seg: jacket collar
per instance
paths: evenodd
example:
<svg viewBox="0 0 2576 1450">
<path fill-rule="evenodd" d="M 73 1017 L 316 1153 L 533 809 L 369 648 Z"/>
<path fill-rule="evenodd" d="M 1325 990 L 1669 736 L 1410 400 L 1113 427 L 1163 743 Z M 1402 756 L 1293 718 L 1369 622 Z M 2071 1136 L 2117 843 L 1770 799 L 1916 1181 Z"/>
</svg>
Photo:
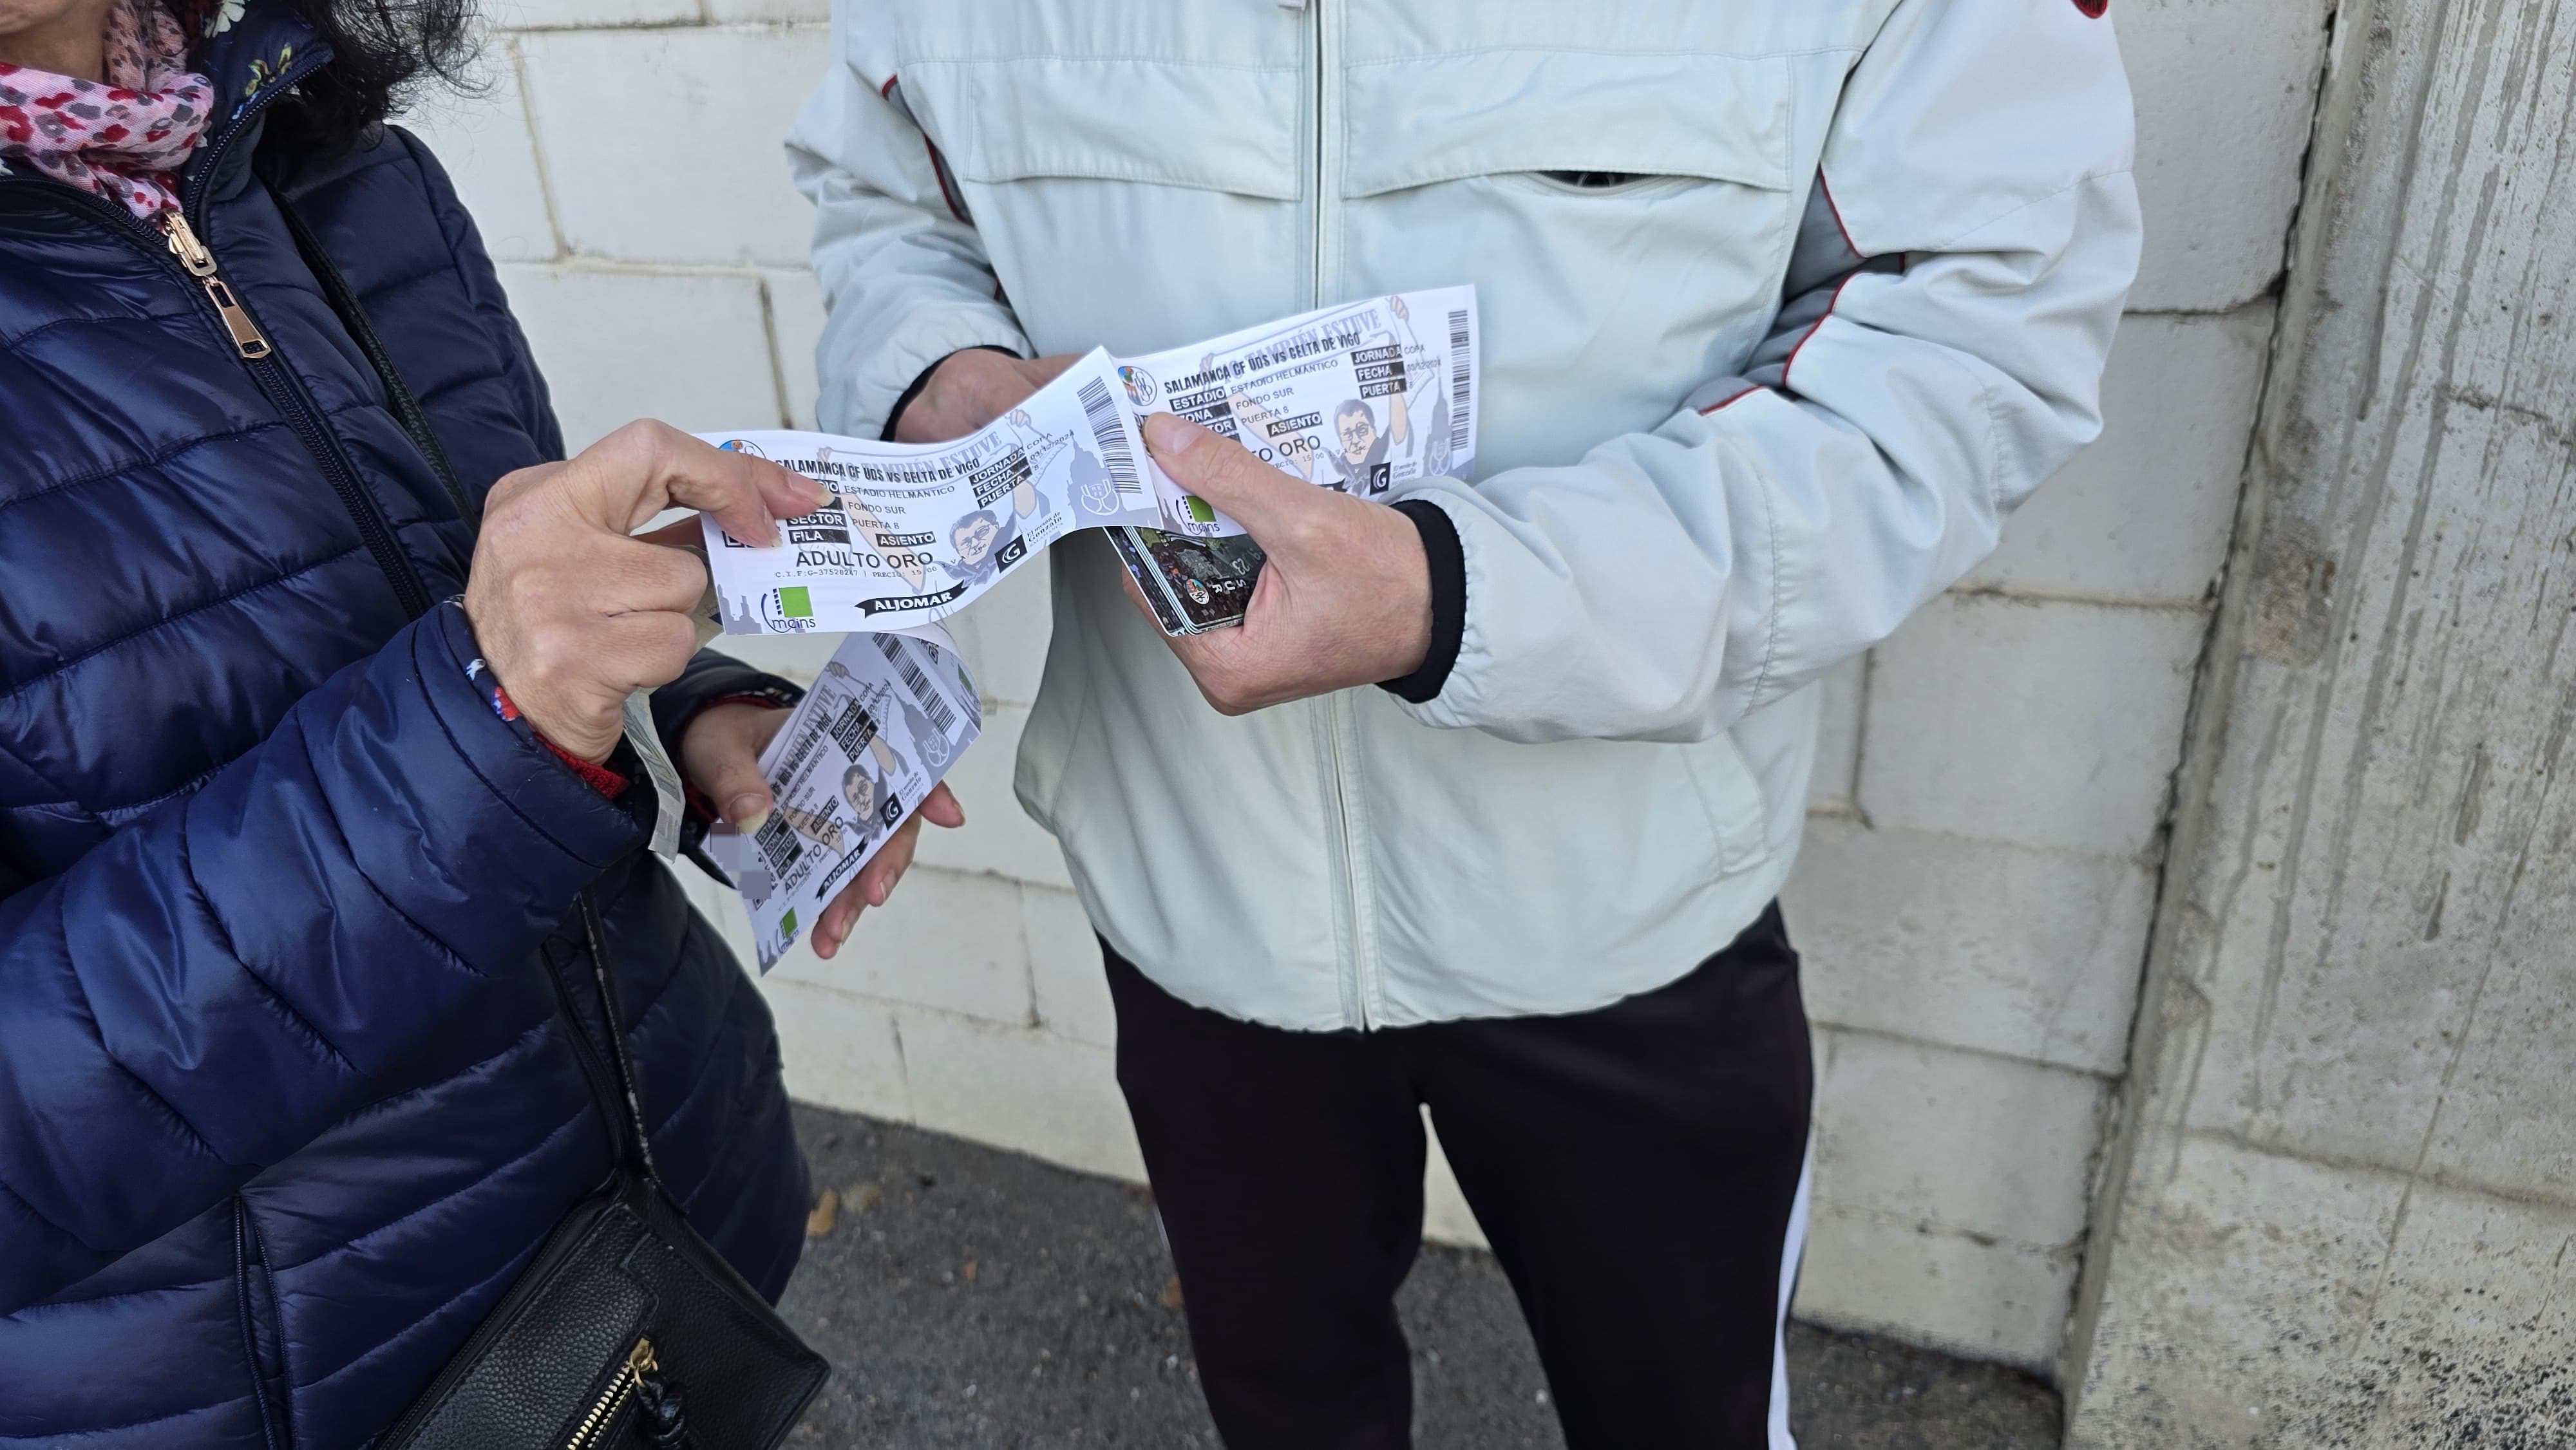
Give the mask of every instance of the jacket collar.
<svg viewBox="0 0 2576 1450">
<path fill-rule="evenodd" d="M 215 90 L 214 120 L 190 168 L 222 150 L 227 136 L 256 114 L 280 87 L 288 87 L 331 57 L 307 21 L 288 0 L 177 0 L 172 9 L 198 39 L 191 53 L 192 67 L 209 78 Z"/>
</svg>

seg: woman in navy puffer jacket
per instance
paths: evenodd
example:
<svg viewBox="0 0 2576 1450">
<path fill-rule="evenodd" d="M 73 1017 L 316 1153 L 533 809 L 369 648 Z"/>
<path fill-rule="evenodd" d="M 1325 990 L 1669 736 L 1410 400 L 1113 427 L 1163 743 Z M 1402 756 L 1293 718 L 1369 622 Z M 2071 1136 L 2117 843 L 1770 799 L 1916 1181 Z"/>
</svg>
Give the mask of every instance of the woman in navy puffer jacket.
<svg viewBox="0 0 2576 1450">
<path fill-rule="evenodd" d="M 188 68 L 212 82 L 204 133 L 171 187 L 224 286 L 194 274 L 151 220 L 1 152 L 0 197 L 0 1444 L 325 1450 L 366 1445 L 392 1424 L 505 1291 L 562 1214 L 610 1174 L 621 1128 L 607 1110 L 603 1016 L 572 904 L 587 889 L 600 906 L 661 1173 L 700 1231 L 773 1298 L 798 1258 L 807 1177 L 792 1135 L 770 1014 L 731 953 L 646 853 L 653 793 L 564 760 L 467 670 L 483 652 L 462 608 L 482 497 L 505 474 L 561 456 L 545 389 L 465 212 L 425 148 L 378 119 L 406 23 L 453 42 L 458 16 L 360 0 L 361 24 L 317 0 L 205 0 L 189 24 Z M 705 654 L 654 698 L 673 753 L 704 707 L 788 687 Z"/>
</svg>

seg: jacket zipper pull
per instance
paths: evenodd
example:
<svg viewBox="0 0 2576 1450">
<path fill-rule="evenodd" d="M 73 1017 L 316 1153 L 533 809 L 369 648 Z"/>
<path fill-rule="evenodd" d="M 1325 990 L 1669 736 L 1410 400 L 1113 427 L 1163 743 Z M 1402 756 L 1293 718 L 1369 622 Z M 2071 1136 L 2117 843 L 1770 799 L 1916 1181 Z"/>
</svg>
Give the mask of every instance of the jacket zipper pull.
<svg viewBox="0 0 2576 1450">
<path fill-rule="evenodd" d="M 198 279 L 227 327 L 239 355 L 246 360 L 260 360 L 270 356 L 272 349 L 268 340 L 222 280 L 213 254 L 197 237 L 181 212 L 173 208 L 162 215 L 170 252 L 190 275 Z"/>
</svg>

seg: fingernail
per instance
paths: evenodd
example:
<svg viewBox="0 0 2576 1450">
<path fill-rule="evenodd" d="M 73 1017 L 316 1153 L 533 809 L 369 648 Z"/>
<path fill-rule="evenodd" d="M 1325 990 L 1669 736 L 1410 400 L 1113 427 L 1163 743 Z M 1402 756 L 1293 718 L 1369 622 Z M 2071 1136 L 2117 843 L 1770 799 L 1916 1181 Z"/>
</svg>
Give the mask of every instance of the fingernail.
<svg viewBox="0 0 2576 1450">
<path fill-rule="evenodd" d="M 727 819 L 733 822 L 738 830 L 747 834 L 757 831 L 768 818 L 770 811 L 769 802 L 757 793 L 745 793 L 737 796 L 729 803 L 724 813 Z"/>
<path fill-rule="evenodd" d="M 830 506 L 835 500 L 837 496 L 830 488 L 818 482 L 808 479 L 807 481 L 809 491 L 808 495 L 816 509 Z"/>
<path fill-rule="evenodd" d="M 874 906 L 883 906 L 888 896 L 888 888 L 881 880 L 870 884 L 866 893 L 869 903 Z"/>
<path fill-rule="evenodd" d="M 1208 429 L 1175 414 L 1164 412 L 1146 416 L 1142 425 L 1149 449 L 1157 455 L 1176 456 L 1185 452 L 1208 434 Z"/>
</svg>

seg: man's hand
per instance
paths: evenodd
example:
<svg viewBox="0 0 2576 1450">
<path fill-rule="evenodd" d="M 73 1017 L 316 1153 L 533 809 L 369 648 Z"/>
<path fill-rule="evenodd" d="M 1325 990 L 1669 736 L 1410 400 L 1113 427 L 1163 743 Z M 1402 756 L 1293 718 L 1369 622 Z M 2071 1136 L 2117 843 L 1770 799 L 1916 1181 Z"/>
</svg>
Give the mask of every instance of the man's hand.
<svg viewBox="0 0 2576 1450">
<path fill-rule="evenodd" d="M 1080 354 L 1060 354 L 1031 361 L 980 348 L 959 351 L 939 363 L 925 386 L 905 407 L 896 422 L 895 441 L 910 443 L 942 442 L 964 437 L 998 418 L 1078 361 Z"/>
<path fill-rule="evenodd" d="M 736 702 L 708 706 L 689 722 L 680 741 L 679 763 L 684 777 L 717 806 L 721 818 L 746 834 L 757 831 L 773 807 L 773 799 L 757 760 L 788 716 L 786 709 Z M 832 958 L 866 907 L 883 905 L 912 862 L 924 818 L 947 829 L 964 825 L 964 812 L 946 785 L 941 783 L 823 911 L 809 937 L 819 956 Z"/>
<path fill-rule="evenodd" d="M 1170 413 L 1145 419 L 1146 445 L 1172 479 L 1239 521 L 1268 555 L 1241 627 L 1166 639 L 1212 705 L 1227 715 L 1407 675 L 1421 666 L 1432 640 L 1430 567 L 1413 521 L 1391 508 L 1320 488 L 1270 466 L 1234 442 Z M 1126 591 L 1150 620 L 1151 612 L 1130 577 Z"/>
<path fill-rule="evenodd" d="M 669 544 L 698 533 L 693 519 L 643 540 L 629 535 L 667 507 L 693 507 L 712 515 L 729 534 L 748 542 L 775 542 L 775 520 L 803 516 L 830 499 L 824 488 L 765 460 L 716 449 L 658 422 L 631 423 L 567 462 L 519 470 L 490 490 L 463 605 L 485 660 L 528 722 L 552 744 L 587 761 L 604 761 L 619 740 L 623 700 L 636 689 L 667 683 L 684 669 L 697 648 L 691 611 L 706 590 L 707 570 L 702 558 Z"/>
</svg>

